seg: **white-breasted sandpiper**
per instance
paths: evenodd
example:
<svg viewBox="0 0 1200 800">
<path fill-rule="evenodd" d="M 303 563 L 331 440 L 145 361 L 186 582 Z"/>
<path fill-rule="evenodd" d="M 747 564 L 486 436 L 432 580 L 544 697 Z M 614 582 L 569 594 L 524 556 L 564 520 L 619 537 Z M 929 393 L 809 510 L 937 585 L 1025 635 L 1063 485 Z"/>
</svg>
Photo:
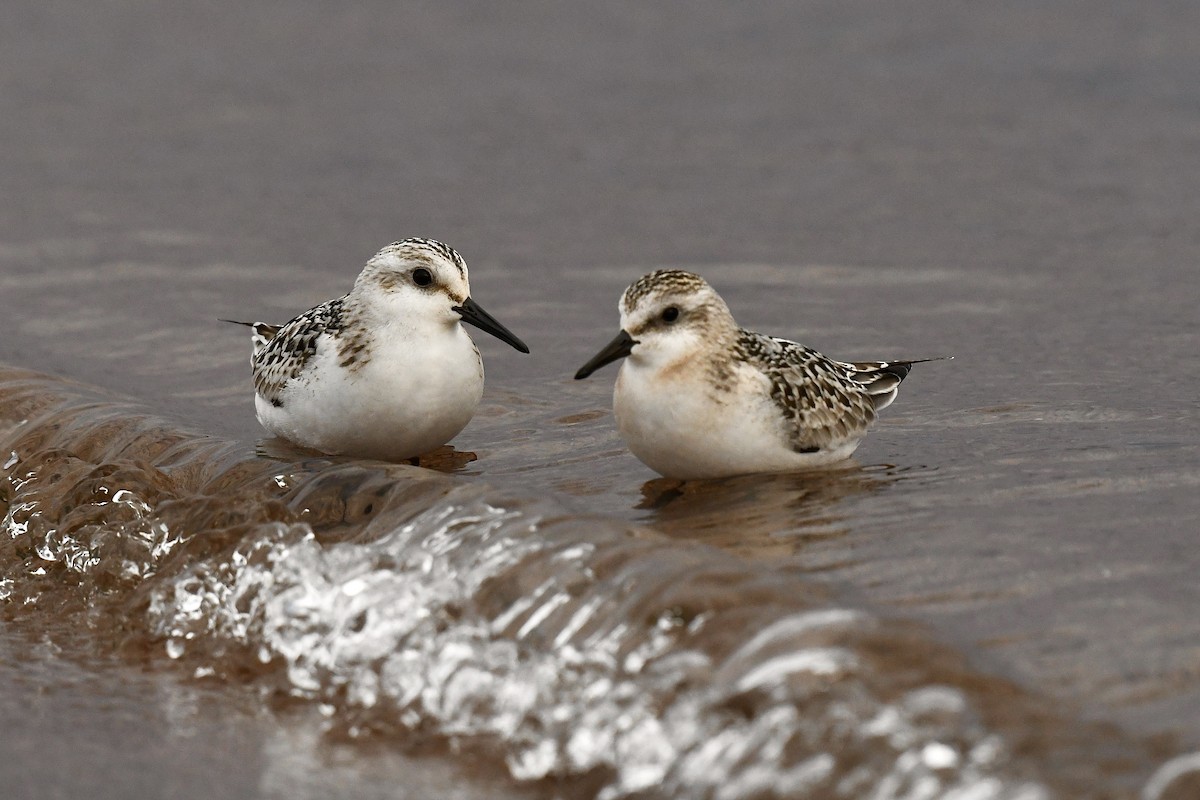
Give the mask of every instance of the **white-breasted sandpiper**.
<svg viewBox="0 0 1200 800">
<path fill-rule="evenodd" d="M 310 309 L 285 324 L 243 323 L 253 329 L 252 363 L 257 419 L 268 431 L 294 443 L 326 453 L 399 461 L 413 458 L 445 444 L 467 426 L 483 394 L 484 372 L 480 353 L 460 322 L 472 324 L 526 354 L 529 348 L 471 298 L 466 262 L 456 250 L 433 239 L 409 238 L 384 247 L 368 261 L 348 294 Z"/>
<path fill-rule="evenodd" d="M 880 410 L 893 401 L 912 364 L 935 359 L 859 362 L 839 362 L 798 343 L 739 328 L 723 299 L 701 276 L 680 270 L 660 270 L 639 278 L 626 289 L 619 302 L 621 333 L 576 373 L 576 379 L 586 378 L 601 366 L 624 357 L 614 388 L 614 412 L 620 434 L 634 455 L 656 472 L 675 479 L 712 478 L 749 473 L 795 471 L 832 464 L 850 457 Z"/>
</svg>

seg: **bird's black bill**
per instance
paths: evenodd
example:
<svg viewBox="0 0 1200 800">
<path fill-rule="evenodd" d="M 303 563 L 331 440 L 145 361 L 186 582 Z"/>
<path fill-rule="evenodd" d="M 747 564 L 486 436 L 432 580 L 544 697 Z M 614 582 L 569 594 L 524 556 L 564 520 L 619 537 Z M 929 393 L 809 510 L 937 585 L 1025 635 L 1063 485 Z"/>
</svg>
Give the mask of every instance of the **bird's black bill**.
<svg viewBox="0 0 1200 800">
<path fill-rule="evenodd" d="M 615 338 L 590 360 L 580 368 L 574 376 L 576 380 L 586 378 L 602 366 L 629 355 L 633 347 L 637 342 L 626 331 L 622 330 Z"/>
<path fill-rule="evenodd" d="M 451 309 L 460 314 L 462 321 L 470 324 L 492 335 L 523 353 L 529 354 L 529 347 L 504 326 L 489 314 L 478 304 L 472 299 L 468 297 L 461 306 L 455 306 Z"/>
</svg>

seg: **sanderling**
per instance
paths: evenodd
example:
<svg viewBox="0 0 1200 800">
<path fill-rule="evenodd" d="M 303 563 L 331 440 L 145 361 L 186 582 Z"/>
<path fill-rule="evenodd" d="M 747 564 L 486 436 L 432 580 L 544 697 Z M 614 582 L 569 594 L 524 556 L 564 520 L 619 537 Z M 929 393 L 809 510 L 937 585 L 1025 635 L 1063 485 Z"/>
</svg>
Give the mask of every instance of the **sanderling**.
<svg viewBox="0 0 1200 800">
<path fill-rule="evenodd" d="M 349 293 L 304 312 L 286 324 L 238 323 L 252 328 L 255 405 L 259 422 L 269 431 L 291 442 L 327 453 L 400 461 L 421 455 L 449 441 L 468 424 L 483 394 L 484 372 L 479 351 L 459 322 L 468 322 L 527 354 L 527 346 L 471 299 L 466 263 L 457 251 L 435 240 L 414 238 L 387 245 L 368 261 Z"/>
<path fill-rule="evenodd" d="M 913 364 L 934 359 L 887 362 L 837 362 L 801 344 L 740 329 L 724 301 L 701 276 L 678 270 L 660 270 L 639 278 L 626 289 L 620 301 L 621 330 L 614 340 L 577 371 L 575 379 L 584 379 L 600 367 L 625 356 L 614 388 L 614 411 L 620 433 L 633 454 L 653 470 L 671 478 L 713 478 L 746 473 L 791 471 L 831 464 L 850 456 L 879 411 L 891 403 Z"/>
</svg>

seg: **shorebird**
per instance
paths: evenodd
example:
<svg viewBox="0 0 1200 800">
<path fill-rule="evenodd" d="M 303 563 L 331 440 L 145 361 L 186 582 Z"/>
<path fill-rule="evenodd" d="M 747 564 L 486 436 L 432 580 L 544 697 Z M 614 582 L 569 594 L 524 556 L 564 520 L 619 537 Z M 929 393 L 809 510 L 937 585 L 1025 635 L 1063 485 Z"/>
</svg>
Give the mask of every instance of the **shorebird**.
<svg viewBox="0 0 1200 800">
<path fill-rule="evenodd" d="M 302 446 L 326 453 L 403 461 L 433 450 L 457 435 L 472 417 L 482 395 L 485 374 L 479 352 L 460 322 L 471 324 L 527 354 L 529 348 L 471 298 L 466 262 L 456 250 L 436 240 L 412 238 L 387 245 L 368 261 L 349 293 L 310 309 L 283 325 L 229 321 L 252 327 L 252 361 L 257 419 L 269 432 Z"/>
<path fill-rule="evenodd" d="M 859 362 L 837 362 L 806 346 L 740 328 L 722 298 L 702 277 L 682 270 L 659 270 L 637 279 L 625 291 L 619 303 L 621 332 L 574 375 L 581 380 L 609 362 L 624 358 L 614 387 L 614 414 L 622 437 L 635 456 L 663 476 L 682 479 L 711 478 L 747 473 L 795 471 L 832 464 L 850 457 L 879 411 L 891 403 L 913 364 L 936 359 Z"/>
</svg>

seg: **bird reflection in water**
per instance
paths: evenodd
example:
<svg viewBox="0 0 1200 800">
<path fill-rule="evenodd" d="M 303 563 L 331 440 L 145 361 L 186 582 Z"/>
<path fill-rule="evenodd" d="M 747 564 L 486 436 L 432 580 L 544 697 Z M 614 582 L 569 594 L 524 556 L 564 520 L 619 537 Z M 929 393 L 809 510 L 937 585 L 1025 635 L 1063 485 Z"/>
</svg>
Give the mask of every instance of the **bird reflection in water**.
<svg viewBox="0 0 1200 800">
<path fill-rule="evenodd" d="M 851 462 L 846 468 L 794 473 L 739 476 L 725 479 L 684 481 L 662 478 L 649 481 L 642 486 L 642 500 L 636 507 L 646 512 L 641 520 L 670 537 L 704 542 L 755 559 L 793 555 L 810 542 L 841 537 L 851 531 L 845 510 L 840 508 L 846 500 L 876 492 L 899 480 L 906 469 L 888 465 L 860 466 Z"/>
<path fill-rule="evenodd" d="M 479 458 L 475 452 L 458 450 L 449 445 L 443 445 L 429 452 L 400 463 L 426 468 L 445 473 L 459 472 Z M 314 458 L 326 461 L 332 461 L 347 458 L 322 454 L 317 451 L 301 447 L 278 437 L 262 438 L 256 443 L 255 454 L 260 457 L 276 460 L 289 461 L 306 458 Z"/>
</svg>

